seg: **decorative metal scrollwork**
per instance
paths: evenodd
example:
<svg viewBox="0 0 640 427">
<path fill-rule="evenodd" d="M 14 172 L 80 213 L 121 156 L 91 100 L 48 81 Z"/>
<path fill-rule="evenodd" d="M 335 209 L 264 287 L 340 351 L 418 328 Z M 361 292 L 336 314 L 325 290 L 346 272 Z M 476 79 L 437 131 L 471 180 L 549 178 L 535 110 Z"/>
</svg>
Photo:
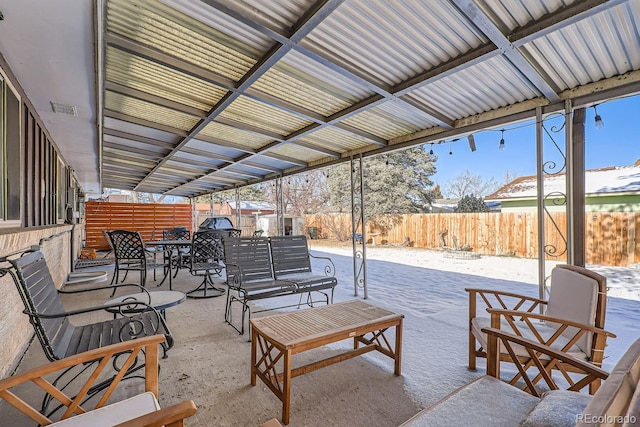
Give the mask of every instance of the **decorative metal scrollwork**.
<svg viewBox="0 0 640 427">
<path fill-rule="evenodd" d="M 558 176 L 566 171 L 567 163 L 566 155 L 556 140 L 554 135 L 559 133 L 565 128 L 567 117 L 566 113 L 560 114 L 553 114 L 544 119 L 542 124 L 542 128 L 553 144 L 558 154 L 561 156 L 562 162 L 560 163 L 554 160 L 549 160 L 543 163 L 542 167 L 542 171 L 544 175 Z M 566 254 L 568 249 L 567 240 L 565 236 L 566 230 L 562 230 L 556 222 L 547 208 L 547 202 L 555 206 L 561 206 L 567 204 L 566 193 L 555 191 L 545 195 L 542 203 L 546 217 L 553 226 L 554 231 L 559 235 L 564 247 L 560 248 L 553 244 L 547 244 L 543 242 L 544 253 L 548 256 L 557 258 Z M 552 126 L 548 129 L 544 122 L 560 117 L 564 119 L 563 124 L 556 126 Z"/>
<path fill-rule="evenodd" d="M 356 260 L 357 265 L 358 263 L 358 268 L 356 276 L 356 285 L 361 288 L 364 288 L 365 283 L 364 276 L 364 255 L 362 250 L 358 250 L 355 252 Z"/>
</svg>

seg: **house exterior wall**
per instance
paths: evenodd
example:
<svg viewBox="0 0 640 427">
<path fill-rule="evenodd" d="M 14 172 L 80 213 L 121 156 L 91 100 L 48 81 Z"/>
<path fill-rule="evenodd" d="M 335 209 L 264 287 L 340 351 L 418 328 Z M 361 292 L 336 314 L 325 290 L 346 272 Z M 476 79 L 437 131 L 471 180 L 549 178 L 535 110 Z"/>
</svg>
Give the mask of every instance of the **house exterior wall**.
<svg viewBox="0 0 640 427">
<path fill-rule="evenodd" d="M 585 212 L 640 212 L 640 194 L 638 195 L 618 195 L 590 197 L 585 197 Z M 536 199 L 522 200 L 513 200 L 503 199 L 501 212 L 508 213 L 516 212 L 525 213 L 535 213 L 537 210 L 537 204 Z M 563 212 L 565 208 L 564 204 L 554 204 L 553 200 L 547 200 L 546 205 L 547 210 L 551 212 Z"/>
<path fill-rule="evenodd" d="M 25 249 L 32 245 L 38 245 L 42 239 L 52 238 L 42 242 L 41 246 L 51 272 L 55 284 L 61 284 L 69 273 L 71 268 L 72 257 L 77 257 L 82 236 L 82 226 L 61 225 L 57 226 L 22 229 L 10 229 L 0 230 L 0 247 L 5 254 Z M 0 286 L 3 290 L 0 300 L 0 340 L 3 344 L 0 348 L 0 377 L 6 377 L 14 370 L 34 334 L 33 328 L 30 324 L 28 318 L 23 312 L 24 306 L 11 276 L 7 274 L 0 278 Z M 37 341 L 32 345 L 40 345 Z M 3 267 L 9 264 L 3 263 Z M 74 254 L 71 253 L 73 247 Z"/>
</svg>

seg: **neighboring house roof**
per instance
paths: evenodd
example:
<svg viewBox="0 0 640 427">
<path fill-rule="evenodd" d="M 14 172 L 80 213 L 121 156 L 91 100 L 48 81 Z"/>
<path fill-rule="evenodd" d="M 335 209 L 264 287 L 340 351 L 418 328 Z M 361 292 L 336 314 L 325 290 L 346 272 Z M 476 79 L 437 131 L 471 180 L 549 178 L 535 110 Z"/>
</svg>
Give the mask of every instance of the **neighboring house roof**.
<svg viewBox="0 0 640 427">
<path fill-rule="evenodd" d="M 256 211 L 260 210 L 265 211 L 274 211 L 275 207 L 271 204 L 267 202 L 257 201 L 240 201 L 240 208 L 243 210 L 251 210 Z M 236 201 L 232 201 L 228 202 L 231 208 L 235 210 L 236 208 Z"/>
<path fill-rule="evenodd" d="M 609 167 L 585 171 L 585 194 L 589 196 L 598 196 L 616 194 L 635 194 L 640 193 L 640 164 L 637 163 L 631 166 Z M 485 201 L 491 200 L 514 199 L 529 199 L 537 197 L 537 176 L 525 176 L 517 178 L 486 197 Z M 555 175 L 546 175 L 544 179 L 544 189 L 546 195 L 555 192 L 566 193 L 566 183 L 565 173 Z"/>
</svg>

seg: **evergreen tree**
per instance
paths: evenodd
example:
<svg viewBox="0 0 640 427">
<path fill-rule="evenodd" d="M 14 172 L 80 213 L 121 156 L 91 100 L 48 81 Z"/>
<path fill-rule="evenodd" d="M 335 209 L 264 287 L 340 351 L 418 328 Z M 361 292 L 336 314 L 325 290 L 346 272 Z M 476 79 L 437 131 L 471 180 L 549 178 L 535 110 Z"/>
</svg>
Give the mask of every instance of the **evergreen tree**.
<svg viewBox="0 0 640 427">
<path fill-rule="evenodd" d="M 489 212 L 489 208 L 484 202 L 483 197 L 477 197 L 472 195 L 468 195 L 461 198 L 453 212 L 460 213 L 485 212 Z"/>
<path fill-rule="evenodd" d="M 435 163 L 436 157 L 429 154 L 421 147 L 411 148 L 364 159 L 364 186 L 366 210 L 368 215 L 385 214 L 398 214 L 426 212 L 434 198 L 433 183 L 429 178 L 436 172 Z M 351 211 L 350 162 L 336 166 L 331 169 L 327 180 L 330 202 L 332 206 L 343 212 Z"/>
</svg>

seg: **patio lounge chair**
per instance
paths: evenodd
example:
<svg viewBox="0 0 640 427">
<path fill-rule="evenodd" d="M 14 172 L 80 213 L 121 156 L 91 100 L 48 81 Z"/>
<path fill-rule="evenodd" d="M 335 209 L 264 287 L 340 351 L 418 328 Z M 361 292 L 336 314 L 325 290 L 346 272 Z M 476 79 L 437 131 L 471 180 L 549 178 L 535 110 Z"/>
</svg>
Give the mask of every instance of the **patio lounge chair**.
<svg viewBox="0 0 640 427">
<path fill-rule="evenodd" d="M 553 269 L 551 279 L 551 291 L 547 301 L 513 293 L 484 289 L 465 289 L 469 294 L 469 368 L 476 370 L 476 357 L 486 357 L 487 335 L 482 329 L 489 327 L 500 329 L 518 336 L 522 336 L 601 367 L 607 338 L 616 336 L 604 330 L 606 306 L 606 278 L 582 267 L 567 265 L 558 265 Z M 524 348 L 516 346 L 513 355 L 501 345 L 499 353 L 499 361 L 513 362 L 516 357 L 521 361 L 525 361 L 525 366 L 531 366 L 536 362 Z M 478 317 L 476 313 L 478 297 L 486 304 L 490 317 Z M 571 371 L 572 367 L 557 360 L 550 364 L 548 370 Z M 595 381 L 590 384 L 590 391 L 593 395 L 599 386 L 599 381 Z M 519 373 L 511 380 L 511 384 L 518 382 L 523 376 Z M 545 307 L 544 314 L 537 313 L 539 307 Z M 539 374 L 534 380 L 534 384 L 542 378 Z"/>
<path fill-rule="evenodd" d="M 158 345 L 164 342 L 164 336 L 157 335 L 130 341 L 114 344 L 74 355 L 0 380 L 0 398 L 14 407 L 39 425 L 50 425 L 60 427 L 99 426 L 124 426 L 128 427 L 157 426 L 161 425 L 171 427 L 183 426 L 183 420 L 195 414 L 196 408 L 193 401 L 186 401 L 161 409 L 158 402 Z M 136 365 L 140 357 L 145 359 L 144 391 L 125 399 L 106 405 L 107 401 L 111 401 L 122 378 L 116 376 L 108 389 L 100 396 L 91 396 L 90 391 L 94 389 L 102 373 L 109 371 L 109 364 L 122 366 L 122 370 L 127 370 Z M 48 376 L 75 369 L 83 368 L 83 374 L 76 394 L 69 395 L 68 390 L 64 390 L 49 382 Z M 59 408 L 53 414 L 43 414 L 28 403 L 34 393 L 43 390 L 46 396 L 53 396 Z"/>
<path fill-rule="evenodd" d="M 106 306 L 102 305 L 66 311 L 60 296 L 61 293 L 68 294 L 83 293 L 121 287 L 134 287 L 146 291 L 138 284 L 126 284 L 91 287 L 84 287 L 72 290 L 57 290 L 42 252 L 33 250 L 16 259 L 1 258 L 0 262 L 8 262 L 10 267 L 0 267 L 0 277 L 8 274 L 12 276 L 25 307 L 24 313 L 28 315 L 47 358 L 52 361 L 82 352 L 114 343 L 160 333 L 166 335 L 165 351 L 173 346 L 173 338 L 163 318 L 154 308 L 143 302 L 138 302 L 134 304 L 147 305 L 148 311 L 99 322 L 79 325 L 72 323 L 72 317 L 83 313 L 96 312 L 104 312 Z M 132 302 L 113 304 L 113 307 L 122 307 L 122 312 L 129 312 Z"/>
</svg>

